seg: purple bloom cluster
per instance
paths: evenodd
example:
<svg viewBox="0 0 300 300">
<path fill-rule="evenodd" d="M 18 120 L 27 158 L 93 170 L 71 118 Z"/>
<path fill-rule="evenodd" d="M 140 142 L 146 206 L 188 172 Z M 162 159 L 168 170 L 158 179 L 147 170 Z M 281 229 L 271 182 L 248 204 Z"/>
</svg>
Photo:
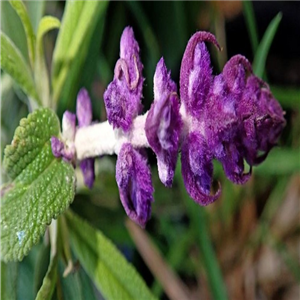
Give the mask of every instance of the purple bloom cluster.
<svg viewBox="0 0 300 300">
<path fill-rule="evenodd" d="M 243 184 L 250 178 L 252 167 L 262 162 L 272 147 L 276 145 L 285 123 L 284 114 L 279 104 L 274 98 L 267 84 L 253 74 L 251 65 L 245 57 L 238 55 L 231 58 L 224 67 L 222 73 L 214 77 L 206 42 L 210 42 L 220 49 L 215 37 L 209 32 L 197 32 L 190 38 L 183 56 L 180 73 L 180 98 L 162 57 L 158 63 L 154 76 L 154 100 L 150 109 L 144 116 L 138 116 L 142 110 L 141 98 L 144 79 L 142 75 L 143 66 L 140 60 L 138 43 L 135 39 L 132 28 L 128 27 L 123 30 L 120 45 L 120 57 L 115 66 L 114 77 L 103 95 L 109 123 L 114 129 L 115 137 L 121 141 L 120 146 L 115 152 L 118 156 L 116 167 L 116 179 L 120 194 L 121 201 L 128 216 L 143 227 L 150 218 L 154 190 L 152 185 L 150 168 L 143 148 L 150 146 L 157 157 L 159 178 L 165 186 L 171 187 L 173 180 L 178 154 L 181 150 L 182 174 L 185 186 L 190 196 L 201 205 L 207 205 L 220 197 L 221 185 L 213 195 L 211 189 L 213 174 L 213 159 L 220 160 L 227 178 L 236 184 Z M 80 98 L 88 98 L 86 92 L 81 91 L 78 97 L 77 108 L 78 127 L 90 125 L 91 121 L 91 107 Z M 94 180 L 93 165 L 93 158 L 86 158 L 80 164 L 88 184 Z M 68 159 L 66 145 L 55 139 L 52 143 L 53 154 Z M 136 124 L 140 124 L 139 133 L 146 143 L 133 143 L 131 137 L 135 135 Z M 250 170 L 245 173 L 244 160 L 249 164 Z M 138 119 L 145 121 L 134 122 Z M 88 112 L 88 116 L 83 115 Z"/>
</svg>

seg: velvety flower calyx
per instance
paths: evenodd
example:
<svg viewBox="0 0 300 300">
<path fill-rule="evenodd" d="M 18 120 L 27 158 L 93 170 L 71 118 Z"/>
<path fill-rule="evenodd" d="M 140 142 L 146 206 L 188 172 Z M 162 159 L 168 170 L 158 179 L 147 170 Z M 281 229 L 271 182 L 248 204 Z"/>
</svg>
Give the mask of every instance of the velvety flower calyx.
<svg viewBox="0 0 300 300">
<path fill-rule="evenodd" d="M 119 190 L 121 202 L 128 216 L 142 227 L 145 227 L 146 222 L 148 221 L 151 215 L 151 204 L 153 201 L 153 188 L 151 180 L 151 173 L 150 168 L 147 163 L 147 160 L 139 150 L 135 150 L 130 143 L 123 144 L 118 156 L 116 167 L 116 179 Z"/>
<path fill-rule="evenodd" d="M 182 121 L 179 111 L 180 105 L 176 85 L 171 79 L 171 77 L 166 68 L 163 58 L 161 58 L 157 65 L 154 77 L 154 101 L 148 113 L 145 125 L 145 132 L 150 146 L 157 156 L 157 160 L 159 176 L 162 183 L 169 187 L 172 185 L 178 154 Z"/>
<path fill-rule="evenodd" d="M 276 145 L 286 123 L 284 117 L 284 113 L 280 105 L 273 96 L 267 84 L 260 79 L 253 75 L 251 75 L 247 81 L 245 91 L 241 100 L 238 105 L 238 111 L 241 124 L 241 138 L 245 154 L 245 158 L 250 165 L 256 165 L 260 163 L 264 160 L 271 149 Z"/>
<path fill-rule="evenodd" d="M 134 118 L 141 112 L 142 108 L 141 102 L 143 82 L 142 72 L 143 66 L 140 60 L 139 51 L 139 46 L 136 40 L 135 40 L 133 31 L 131 27 L 126 27 L 122 34 L 120 44 L 120 57 L 115 66 L 113 81 L 109 84 L 104 94 L 104 101 L 109 123 L 115 128 L 120 128 L 127 132 L 130 129 Z"/>
</svg>

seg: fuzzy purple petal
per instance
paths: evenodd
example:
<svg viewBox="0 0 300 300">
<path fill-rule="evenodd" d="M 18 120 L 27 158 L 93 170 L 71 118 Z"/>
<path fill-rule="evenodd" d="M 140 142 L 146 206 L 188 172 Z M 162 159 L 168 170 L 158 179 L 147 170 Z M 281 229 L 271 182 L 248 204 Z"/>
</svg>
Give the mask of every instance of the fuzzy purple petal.
<svg viewBox="0 0 300 300">
<path fill-rule="evenodd" d="M 251 166 L 248 173 L 244 173 L 244 162 L 243 153 L 241 149 L 238 145 L 238 143 L 230 142 L 232 143 L 223 143 L 222 149 L 223 148 L 222 154 L 218 157 L 215 157 L 222 163 L 225 174 L 229 180 L 236 184 L 242 184 L 246 183 L 249 179 L 251 175 L 252 171 L 252 170 Z"/>
<path fill-rule="evenodd" d="M 233 90 L 234 88 L 229 89 L 222 73 L 214 78 L 214 82 L 209 95 L 209 100 L 205 108 L 205 115 L 206 123 L 205 128 L 208 145 L 214 156 L 216 158 L 222 163 L 226 176 L 235 183 L 240 184 L 244 183 L 250 178 L 250 173 L 244 174 L 243 150 L 240 146 L 239 131 L 239 120 L 237 112 L 237 102 L 241 95 L 236 89 L 236 94 Z"/>
<path fill-rule="evenodd" d="M 209 99 L 206 104 L 204 113 L 205 119 L 205 127 L 207 139 L 210 148 L 216 157 L 217 156 L 224 141 L 231 142 L 229 141 L 234 141 L 236 135 L 238 131 L 238 117 L 236 111 L 236 99 L 232 94 L 227 87 L 226 83 L 222 74 L 220 74 L 214 78 L 213 84 L 209 95 Z"/>
<path fill-rule="evenodd" d="M 243 92 L 246 85 L 247 75 L 247 73 L 252 74 L 252 67 L 249 61 L 244 56 L 240 55 L 235 55 L 226 63 L 223 69 L 222 73 L 228 88 L 231 93 L 235 96 L 236 100 L 236 101 L 240 101 Z"/>
<path fill-rule="evenodd" d="M 106 109 L 108 121 L 115 128 L 121 128 L 125 131 L 128 131 L 131 127 L 134 118 L 141 112 L 142 108 L 141 101 L 142 95 L 143 81 L 142 72 L 143 66 L 140 60 L 138 43 L 135 40 L 133 31 L 131 27 L 126 27 L 123 32 L 120 44 L 120 59 L 117 61 L 114 72 L 114 79 L 108 86 L 104 94 L 104 101 Z"/>
<path fill-rule="evenodd" d="M 242 99 L 238 106 L 238 112 L 241 123 L 241 138 L 245 153 L 245 158 L 250 165 L 255 165 L 261 163 L 266 158 L 269 151 L 276 145 L 285 125 L 284 113 L 280 105 L 273 96 L 267 84 L 260 79 L 253 75 L 248 78 Z M 262 155 L 258 154 L 263 151 Z"/>
<path fill-rule="evenodd" d="M 212 70 L 210 64 L 210 56 L 205 44 L 205 42 L 212 42 L 216 47 L 220 49 L 214 35 L 207 32 L 197 32 L 190 39 L 185 50 L 181 64 L 180 77 L 180 91 L 181 99 L 185 106 L 187 112 L 191 115 L 195 117 L 199 116 L 205 103 L 212 81 Z"/>
<path fill-rule="evenodd" d="M 91 124 L 92 120 L 92 106 L 90 98 L 86 89 L 82 88 L 79 92 L 77 98 L 76 109 L 76 113 L 78 121 L 78 126 L 81 127 L 87 126 Z"/>
<path fill-rule="evenodd" d="M 213 156 L 204 138 L 200 133 L 196 132 L 191 132 L 186 138 L 183 143 L 182 148 L 181 160 L 182 168 L 182 173 L 185 186 L 189 194 L 194 201 L 203 206 L 205 206 L 215 201 L 220 195 L 221 190 L 220 185 L 217 192 L 213 195 L 210 194 L 211 187 L 212 181 L 213 170 L 213 166 L 212 162 Z"/>
<path fill-rule="evenodd" d="M 152 195 L 154 190 L 152 185 L 150 167 L 148 166 L 146 158 L 138 151 L 133 148 L 131 144 L 125 142 L 122 146 L 118 156 L 116 167 L 116 180 L 119 188 L 120 198 L 123 206 L 128 216 L 134 221 L 142 227 L 145 227 L 146 222 L 148 221 L 151 215 L 151 204 L 154 200 Z"/>
<path fill-rule="evenodd" d="M 82 160 L 80 163 L 80 167 L 82 171 L 84 178 L 84 182 L 87 187 L 91 189 L 93 185 L 95 179 L 95 175 L 94 162 L 95 162 L 94 158 L 89 158 Z"/>
<path fill-rule="evenodd" d="M 145 125 L 146 136 L 150 146 L 157 156 L 158 170 L 160 179 L 164 185 L 169 187 L 172 185 L 178 154 L 180 134 L 182 126 L 182 122 L 179 110 L 180 105 L 176 90 L 176 84 L 171 79 L 163 60 L 162 58 L 158 63 L 154 77 L 154 93 L 155 99 L 148 113 Z"/>
<path fill-rule="evenodd" d="M 56 137 L 52 136 L 54 137 L 51 137 L 51 147 L 53 155 L 58 158 L 61 157 L 62 157 L 62 152 L 64 148 L 64 143 Z"/>
</svg>

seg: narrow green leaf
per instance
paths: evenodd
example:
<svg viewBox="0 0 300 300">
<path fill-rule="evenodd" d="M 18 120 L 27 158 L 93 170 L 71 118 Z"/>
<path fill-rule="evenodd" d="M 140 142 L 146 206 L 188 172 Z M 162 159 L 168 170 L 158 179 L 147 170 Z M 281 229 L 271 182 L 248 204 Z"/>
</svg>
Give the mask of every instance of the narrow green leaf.
<svg viewBox="0 0 300 300">
<path fill-rule="evenodd" d="M 179 163 L 180 166 L 176 168 L 177 179 L 179 183 L 181 192 L 183 197 L 186 204 L 187 210 L 192 223 L 197 232 L 196 236 L 198 239 L 198 246 L 200 249 L 203 265 L 205 269 L 208 282 L 209 283 L 212 296 L 213 299 L 218 300 L 224 300 L 228 299 L 227 294 L 226 287 L 222 275 L 221 271 L 213 246 L 212 242 L 209 236 L 209 232 L 207 226 L 206 216 L 204 208 L 195 203 L 188 195 L 185 189 L 183 181 L 181 174 L 181 164 Z"/>
<path fill-rule="evenodd" d="M 37 34 L 36 51 L 35 72 L 34 72 L 37 91 L 42 102 L 44 107 L 51 107 L 50 96 L 49 79 L 48 72 L 44 56 L 43 38 L 45 34 L 49 31 L 60 27 L 60 22 L 57 18 L 49 16 L 45 16 L 40 21 Z"/>
<path fill-rule="evenodd" d="M 268 27 L 265 32 L 263 37 L 259 45 L 256 53 L 254 59 L 253 66 L 253 70 L 257 77 L 262 77 L 265 67 L 266 60 L 269 50 L 282 17 L 282 13 L 278 13 L 275 18 L 271 21 Z"/>
<path fill-rule="evenodd" d="M 65 210 L 73 200 L 75 192 L 75 173 L 73 167 L 68 163 L 54 157 L 51 150 L 50 137 L 59 135 L 59 120 L 52 110 L 44 108 L 29 114 L 27 118 L 20 121 L 20 126 L 16 129 L 13 141 L 5 150 L 3 164 L 13 181 L 6 186 L 5 190 L 1 191 L 2 195 L 1 204 L 1 256 L 4 261 L 22 259 L 39 239 L 53 219 Z"/>
<path fill-rule="evenodd" d="M 26 36 L 22 23 L 18 15 L 8 1 L 0 1 L 1 10 L 1 31 L 11 39 L 13 43 L 16 47 L 22 54 L 22 55 L 27 63 L 29 62 L 28 50 Z"/>
<path fill-rule="evenodd" d="M 36 34 L 38 29 L 39 23 L 41 19 L 44 14 L 46 1 L 44 0 L 40 0 L 38 1 L 25 1 L 24 3 L 26 6 L 31 22 L 35 34 Z"/>
<path fill-rule="evenodd" d="M 154 299 L 153 295 L 152 295 L 142 279 L 133 267 L 125 259 L 111 242 L 99 231 L 95 229 L 70 211 L 66 213 L 72 247 L 81 264 L 106 299 L 124 299 Z"/>
<path fill-rule="evenodd" d="M 27 39 L 28 51 L 29 56 L 32 68 L 33 68 L 35 59 L 35 36 L 31 23 L 26 7 L 22 1 L 18 0 L 11 0 L 10 3 L 15 10 L 19 16 L 23 24 Z"/>
<path fill-rule="evenodd" d="M 255 54 L 257 51 L 259 41 L 258 38 L 258 31 L 257 29 L 255 17 L 252 2 L 250 1 L 242 1 L 243 5 L 243 12 L 245 16 L 247 29 L 250 37 L 251 45 L 253 54 Z"/>
<path fill-rule="evenodd" d="M 73 80 L 77 80 L 80 76 L 80 69 L 86 57 L 93 32 L 98 20 L 103 14 L 107 6 L 107 2 L 101 1 L 88 1 L 84 2 L 78 1 L 68 1 L 55 49 L 53 59 L 53 67 L 52 81 L 54 94 L 53 95 L 54 104 L 60 99 L 62 91 L 65 85 L 68 75 L 72 74 Z"/>
<path fill-rule="evenodd" d="M 9 74 L 17 83 L 26 94 L 36 100 L 40 105 L 39 99 L 36 92 L 34 83 L 31 72 L 27 64 L 19 50 L 15 46 L 9 38 L 5 34 L 1 32 L 1 68 Z"/>
<path fill-rule="evenodd" d="M 18 267 L 16 262 L 12 262 L 8 263 L 1 262 L 1 299 L 12 300 L 18 299 L 17 298 L 17 293 L 16 295 L 17 289 L 17 283 Z"/>
<path fill-rule="evenodd" d="M 66 53 L 70 45 L 72 37 L 74 32 L 75 33 L 79 18 L 84 6 L 84 1 L 67 1 L 66 3 L 62 20 L 61 28 L 58 35 L 53 55 L 52 68 L 52 74 L 53 80 L 59 75 L 61 67 L 65 63 Z"/>
<path fill-rule="evenodd" d="M 36 297 L 36 300 L 50 300 L 52 299 L 52 295 L 54 291 L 55 286 L 57 279 L 57 273 L 58 259 L 58 255 L 57 253 L 51 258 L 50 263 L 46 275 L 44 278 L 43 283 Z"/>
</svg>

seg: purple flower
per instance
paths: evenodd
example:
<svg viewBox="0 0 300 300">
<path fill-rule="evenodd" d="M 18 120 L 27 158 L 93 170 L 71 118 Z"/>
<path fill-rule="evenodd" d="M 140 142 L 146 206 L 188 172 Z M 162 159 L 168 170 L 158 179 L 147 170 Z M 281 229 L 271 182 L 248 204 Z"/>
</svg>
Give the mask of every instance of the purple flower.
<svg viewBox="0 0 300 300">
<path fill-rule="evenodd" d="M 90 98 L 86 89 L 82 88 L 79 92 L 77 98 L 76 109 L 76 113 L 78 121 L 78 126 L 80 127 L 84 127 L 90 125 L 92 121 L 92 107 Z M 91 189 L 93 185 L 95 179 L 94 158 L 85 158 L 87 159 L 83 159 L 80 163 L 80 167 L 82 171 L 84 178 L 85 185 Z"/>
<path fill-rule="evenodd" d="M 152 186 L 150 169 L 147 163 L 147 159 L 142 155 L 140 151 L 134 149 L 130 143 L 123 144 L 118 156 L 116 167 L 116 179 L 119 189 L 121 202 L 128 216 L 142 227 L 145 227 L 146 222 L 148 221 L 151 215 L 151 204 L 154 200 L 152 195 L 154 190 Z"/>
<path fill-rule="evenodd" d="M 146 136 L 150 146 L 157 156 L 158 171 L 160 179 L 166 186 L 171 187 L 177 160 L 180 138 L 180 134 L 182 126 L 182 121 L 179 112 L 180 103 L 178 98 L 176 85 L 171 79 L 164 62 L 163 58 L 161 58 L 157 65 L 154 77 L 154 101 L 148 113 L 145 125 Z"/>
<path fill-rule="evenodd" d="M 126 27 L 122 34 L 120 45 L 120 57 L 115 66 L 114 75 L 114 79 L 107 88 L 104 94 L 104 101 L 107 113 L 108 122 L 113 125 L 113 128 L 121 128 L 125 131 L 129 131 L 131 127 L 133 119 L 141 112 L 142 106 L 140 101 L 142 96 L 143 81 L 142 72 L 143 66 L 140 60 L 139 53 L 139 47 L 134 37 L 133 31 L 131 27 Z"/>
</svg>

